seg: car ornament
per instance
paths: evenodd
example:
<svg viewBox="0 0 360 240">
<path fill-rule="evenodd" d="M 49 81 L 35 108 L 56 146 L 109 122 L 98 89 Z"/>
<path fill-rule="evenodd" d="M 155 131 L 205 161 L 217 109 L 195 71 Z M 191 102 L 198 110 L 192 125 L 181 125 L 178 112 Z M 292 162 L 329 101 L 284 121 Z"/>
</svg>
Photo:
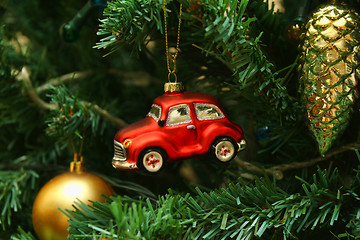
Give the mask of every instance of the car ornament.
<svg viewBox="0 0 360 240">
<path fill-rule="evenodd" d="M 158 97 L 154 100 L 150 110 L 145 118 L 124 128 L 117 133 L 114 140 L 114 156 L 112 162 L 113 168 L 121 170 L 141 170 L 152 174 L 157 173 L 169 162 L 197 157 L 208 154 L 214 159 L 222 163 L 228 162 L 235 158 L 237 152 L 245 149 L 246 144 L 242 128 L 238 124 L 231 122 L 225 114 L 217 99 L 210 95 L 202 93 L 198 93 L 186 92 L 181 82 L 177 82 L 176 67 L 176 60 L 179 50 L 180 30 L 182 6 L 180 3 L 178 33 L 175 54 L 170 54 L 168 48 L 168 44 L 166 14 L 166 1 L 164 0 L 164 16 L 166 52 L 168 73 L 168 81 L 164 85 L 164 95 Z M 173 77 L 174 82 L 170 81 Z"/>
</svg>

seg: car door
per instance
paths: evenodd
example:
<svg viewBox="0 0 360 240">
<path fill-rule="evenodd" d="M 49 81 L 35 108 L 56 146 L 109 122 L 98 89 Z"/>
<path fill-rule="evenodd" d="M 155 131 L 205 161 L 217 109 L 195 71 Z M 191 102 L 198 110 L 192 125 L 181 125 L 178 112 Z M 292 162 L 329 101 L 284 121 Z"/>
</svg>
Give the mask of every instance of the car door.
<svg viewBox="0 0 360 240">
<path fill-rule="evenodd" d="M 169 108 L 168 114 L 167 116 L 165 129 L 167 134 L 171 137 L 171 141 L 177 146 L 179 147 L 179 151 L 185 151 L 186 153 L 186 148 L 193 145 L 197 144 L 197 130 L 193 121 L 190 109 L 188 104 L 179 104 Z"/>
</svg>

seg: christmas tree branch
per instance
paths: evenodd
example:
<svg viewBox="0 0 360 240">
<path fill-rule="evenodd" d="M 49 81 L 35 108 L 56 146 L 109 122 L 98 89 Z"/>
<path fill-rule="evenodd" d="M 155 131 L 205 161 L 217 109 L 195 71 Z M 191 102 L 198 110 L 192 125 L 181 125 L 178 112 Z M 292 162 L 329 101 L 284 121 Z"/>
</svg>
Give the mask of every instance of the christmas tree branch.
<svg viewBox="0 0 360 240">
<path fill-rule="evenodd" d="M 256 166 L 248 162 L 246 162 L 237 157 L 235 160 L 238 165 L 242 168 L 246 170 L 254 173 L 258 175 L 262 175 L 265 173 L 270 176 L 274 175 L 277 180 L 281 180 L 284 176 L 284 172 L 290 170 L 304 168 L 312 166 L 320 162 L 327 160 L 336 155 L 349 150 L 355 150 L 360 149 L 360 143 L 350 143 L 350 144 L 340 147 L 330 152 L 323 157 L 319 157 L 303 162 L 294 162 L 286 164 L 277 165 L 270 168 L 264 169 Z"/>
<path fill-rule="evenodd" d="M 17 76 L 17 80 L 22 81 L 24 84 L 26 90 L 29 95 L 30 99 L 39 107 L 43 109 L 50 110 L 54 110 L 58 108 L 58 105 L 54 103 L 48 103 L 42 100 L 37 93 L 32 84 L 29 71 L 27 67 L 23 67 L 21 71 Z M 106 119 L 107 119 L 112 123 L 116 125 L 121 128 L 125 127 L 128 124 L 123 120 L 113 116 L 107 111 L 103 109 L 97 105 L 86 101 L 81 101 L 81 104 L 85 107 L 92 107 L 92 109 Z M 88 71 L 73 73 L 66 74 L 58 78 L 51 79 L 45 84 L 36 89 L 40 91 L 40 92 L 46 89 L 50 88 L 51 85 L 55 83 L 59 84 L 61 82 L 65 82 L 74 79 L 74 77 L 78 78 L 83 78 L 92 74 L 92 71 Z"/>
<path fill-rule="evenodd" d="M 49 80 L 44 84 L 36 88 L 36 92 L 39 93 L 40 93 L 48 89 L 52 86 L 56 86 L 62 84 L 66 82 L 80 79 L 85 78 L 95 73 L 96 72 L 92 70 L 88 70 L 86 71 L 80 71 L 66 74 L 59 77 L 53 78 Z"/>
<path fill-rule="evenodd" d="M 99 72 L 103 72 L 110 75 L 118 76 L 124 78 L 130 78 L 134 84 L 135 81 L 139 84 L 147 83 L 150 82 L 159 80 L 153 77 L 148 73 L 143 71 L 137 71 L 131 72 L 127 71 L 123 71 L 116 69 L 110 68 L 108 69 L 95 71 L 97 70 L 91 70 L 79 71 L 66 74 L 63 75 L 49 80 L 47 82 L 40 86 L 35 89 L 35 93 L 40 93 L 51 88 L 53 86 L 57 86 L 65 83 L 70 81 L 74 81 L 86 78 Z"/>
<path fill-rule="evenodd" d="M 56 106 L 58 105 L 54 104 L 47 103 L 40 98 L 33 87 L 32 83 L 30 79 L 30 75 L 29 71 L 27 67 L 23 67 L 21 71 L 17 76 L 16 79 L 23 82 L 26 90 L 29 95 L 30 99 L 39 107 L 43 109 L 52 110 L 56 109 L 58 107 Z"/>
<path fill-rule="evenodd" d="M 97 105 L 95 104 L 89 103 L 91 102 L 82 101 L 81 103 L 86 107 L 90 107 L 103 117 L 110 121 L 112 123 L 116 125 L 121 128 L 122 128 L 128 125 L 125 121 L 120 118 L 115 117 L 108 112 L 107 110 L 103 109 Z"/>
</svg>

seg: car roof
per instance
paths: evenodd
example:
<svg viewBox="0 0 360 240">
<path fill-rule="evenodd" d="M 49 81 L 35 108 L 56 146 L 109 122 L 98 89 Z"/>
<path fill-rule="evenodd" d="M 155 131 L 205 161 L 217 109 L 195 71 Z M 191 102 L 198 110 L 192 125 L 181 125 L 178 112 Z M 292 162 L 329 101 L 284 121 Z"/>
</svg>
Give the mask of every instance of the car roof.
<svg viewBox="0 0 360 240">
<path fill-rule="evenodd" d="M 195 102 L 202 103 L 209 103 L 214 104 L 220 107 L 218 102 L 216 98 L 208 94 L 196 92 L 175 92 L 171 93 L 166 93 L 163 95 L 158 97 L 154 100 L 154 104 L 161 106 L 165 109 L 166 109 L 174 105 L 175 105 L 183 103 L 191 103 Z"/>
</svg>

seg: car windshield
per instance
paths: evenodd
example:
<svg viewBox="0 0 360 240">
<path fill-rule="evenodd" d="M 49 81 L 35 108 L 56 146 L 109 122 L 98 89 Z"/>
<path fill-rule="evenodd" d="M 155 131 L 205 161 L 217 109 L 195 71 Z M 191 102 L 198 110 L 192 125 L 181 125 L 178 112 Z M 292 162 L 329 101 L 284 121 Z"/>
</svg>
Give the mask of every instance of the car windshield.
<svg viewBox="0 0 360 240">
<path fill-rule="evenodd" d="M 153 118 L 157 121 L 158 121 L 161 115 L 161 107 L 155 104 L 154 103 L 151 107 L 151 108 L 148 114 L 146 115 L 151 117 Z"/>
</svg>

